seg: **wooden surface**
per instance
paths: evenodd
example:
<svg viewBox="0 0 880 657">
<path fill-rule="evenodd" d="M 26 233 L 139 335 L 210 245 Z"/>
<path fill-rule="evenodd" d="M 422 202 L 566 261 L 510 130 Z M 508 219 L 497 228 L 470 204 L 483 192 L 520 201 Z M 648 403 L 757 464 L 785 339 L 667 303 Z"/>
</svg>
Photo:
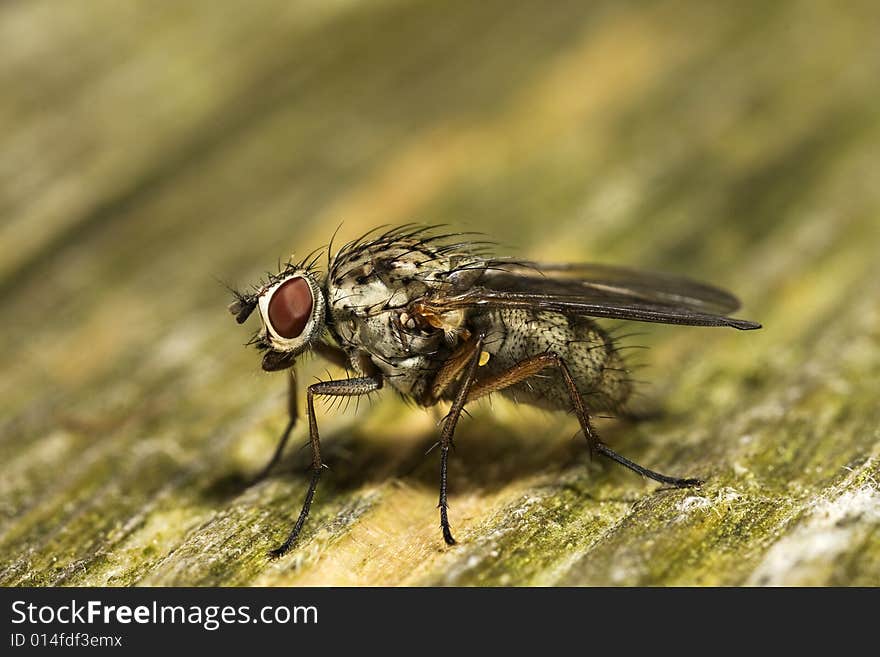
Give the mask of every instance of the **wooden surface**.
<svg viewBox="0 0 880 657">
<path fill-rule="evenodd" d="M 880 585 L 880 167 L 880 10 L 875 2 L 394 2 L 95 2 L 8 2 L 0 6 L 0 268 L 3 348 L 0 400 L 0 583 L 8 585 L 791 584 Z M 298 549 L 274 562 L 265 553 L 286 535 L 304 494 L 308 453 L 292 448 L 272 478 L 251 488 L 244 482 L 268 457 L 284 421 L 284 376 L 261 374 L 257 353 L 242 346 L 250 334 L 225 312 L 229 297 L 217 279 L 244 286 L 293 251 L 301 255 L 326 242 L 341 220 L 345 238 L 377 225 L 414 220 L 484 231 L 514 255 L 557 260 L 597 260 L 687 273 L 732 288 L 746 301 L 741 316 L 765 323 L 761 332 L 629 325 L 635 360 L 647 363 L 640 404 L 663 413 L 642 424 L 603 421 L 602 434 L 622 454 L 667 473 L 708 478 L 701 490 L 664 490 L 602 460 L 590 461 L 573 419 L 511 406 L 500 399 L 475 406 L 461 424 L 451 467 L 451 517 L 460 545 L 443 547 L 436 510 L 438 454 L 423 454 L 436 438 L 436 415 L 405 407 L 391 394 L 369 406 L 320 416 L 329 471 Z M 325 365 L 313 360 L 303 380 L 325 375 Z"/>
</svg>

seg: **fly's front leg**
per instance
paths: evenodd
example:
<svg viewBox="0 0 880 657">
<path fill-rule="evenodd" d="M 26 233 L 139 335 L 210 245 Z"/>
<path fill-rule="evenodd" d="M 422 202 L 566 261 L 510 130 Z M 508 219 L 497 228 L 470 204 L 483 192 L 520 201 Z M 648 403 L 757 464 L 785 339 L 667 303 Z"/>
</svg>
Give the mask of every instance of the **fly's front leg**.
<svg viewBox="0 0 880 657">
<path fill-rule="evenodd" d="M 479 382 L 471 391 L 469 401 L 514 385 L 536 375 L 546 368 L 555 367 L 559 369 L 562 375 L 573 407 L 591 449 L 611 459 L 636 473 L 659 482 L 679 487 L 689 487 L 701 485 L 701 480 L 690 478 L 685 479 L 668 476 L 646 468 L 618 454 L 602 442 L 592 425 L 590 417 L 574 379 L 564 360 L 554 353 L 544 353 L 524 360 L 491 378 Z"/>
<path fill-rule="evenodd" d="M 267 477 L 270 472 L 280 460 L 286 445 L 298 419 L 297 390 L 297 383 L 295 371 L 295 367 L 291 367 L 288 371 L 288 423 L 282 433 L 272 457 L 254 478 L 251 482 L 252 486 Z"/>
<path fill-rule="evenodd" d="M 297 379 L 294 365 L 288 369 L 288 422 L 283 431 L 272 456 L 266 464 L 252 480 L 251 485 L 255 484 L 265 479 L 280 460 L 290 436 L 298 420 L 298 402 Z M 336 366 L 347 368 L 349 364 L 348 358 L 344 351 L 326 343 L 318 342 L 313 345 L 313 351 Z"/>
<path fill-rule="evenodd" d="M 439 506 L 440 512 L 441 528 L 444 540 L 447 545 L 455 545 L 455 540 L 452 535 L 448 519 L 447 506 L 447 474 L 449 449 L 452 444 L 455 428 L 466 403 L 475 378 L 480 359 L 484 337 L 480 335 L 472 345 L 473 352 L 467 360 L 461 384 L 453 402 L 452 406 L 443 423 L 440 440 L 440 449 L 441 461 Z"/>
<path fill-rule="evenodd" d="M 307 410 L 309 426 L 310 445 L 312 450 L 311 479 L 301 511 L 295 525 L 282 545 L 270 552 L 270 556 L 277 557 L 287 552 L 297 539 L 307 518 L 324 465 L 321 458 L 320 442 L 314 406 L 314 396 L 327 396 L 331 397 L 348 396 L 360 396 L 378 390 L 382 387 L 382 380 L 378 377 L 362 377 L 352 379 L 321 382 L 309 386 L 307 390 Z"/>
</svg>

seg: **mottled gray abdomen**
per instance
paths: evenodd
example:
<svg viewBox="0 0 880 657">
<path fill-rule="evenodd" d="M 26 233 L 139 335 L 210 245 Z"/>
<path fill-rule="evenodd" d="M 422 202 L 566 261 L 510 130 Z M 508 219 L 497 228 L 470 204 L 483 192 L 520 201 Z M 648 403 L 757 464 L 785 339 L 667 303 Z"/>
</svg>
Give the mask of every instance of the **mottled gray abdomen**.
<svg viewBox="0 0 880 657">
<path fill-rule="evenodd" d="M 500 373 L 530 357 L 550 352 L 557 354 L 565 361 L 574 378 L 589 411 L 617 411 L 624 405 L 631 393 L 631 384 L 622 359 L 615 349 L 611 339 L 596 323 L 581 317 L 571 317 L 552 312 L 512 309 L 491 311 L 472 317 L 470 323 L 477 331 L 487 331 L 483 350 L 490 354 L 489 361 L 477 370 L 480 379 Z M 549 367 L 536 376 L 503 390 L 502 394 L 516 401 L 551 410 L 571 410 L 572 406 L 561 372 L 557 368 Z"/>
</svg>

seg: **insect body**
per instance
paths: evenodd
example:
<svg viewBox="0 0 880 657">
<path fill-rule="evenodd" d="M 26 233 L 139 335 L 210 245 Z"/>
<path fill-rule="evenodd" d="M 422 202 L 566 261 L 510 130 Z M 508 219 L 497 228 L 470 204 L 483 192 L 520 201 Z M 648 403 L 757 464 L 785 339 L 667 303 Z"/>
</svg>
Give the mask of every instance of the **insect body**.
<svg viewBox="0 0 880 657">
<path fill-rule="evenodd" d="M 314 404 L 315 396 L 355 397 L 390 386 L 424 407 L 451 401 L 439 435 L 441 531 L 447 544 L 454 544 L 447 515 L 447 466 L 456 424 L 466 404 L 494 392 L 541 408 L 574 412 L 591 449 L 646 477 L 679 487 L 698 485 L 698 480 L 669 477 L 627 460 L 600 441 L 590 419 L 593 413 L 622 410 L 632 391 L 624 364 L 612 338 L 594 321 L 595 317 L 698 326 L 727 326 L 743 330 L 761 328 L 758 324 L 727 316 L 740 305 L 734 296 L 714 287 L 678 277 L 600 265 L 545 265 L 488 257 L 478 245 L 457 241 L 428 227 L 404 226 L 379 234 L 374 231 L 332 253 L 328 246 L 328 269 L 321 277 L 314 267 L 317 260 L 288 265 L 248 293 L 238 293 L 229 308 L 240 324 L 257 308 L 263 325 L 252 341 L 264 353 L 262 365 L 266 371 L 290 371 L 291 418 L 263 475 L 278 461 L 296 420 L 296 385 L 293 369 L 297 357 L 308 349 L 353 372 L 350 378 L 316 383 L 307 388 L 307 408 L 312 459 L 312 477 L 300 515 L 287 540 L 272 553 L 280 556 L 295 543 L 308 514 L 323 468 Z"/>
</svg>

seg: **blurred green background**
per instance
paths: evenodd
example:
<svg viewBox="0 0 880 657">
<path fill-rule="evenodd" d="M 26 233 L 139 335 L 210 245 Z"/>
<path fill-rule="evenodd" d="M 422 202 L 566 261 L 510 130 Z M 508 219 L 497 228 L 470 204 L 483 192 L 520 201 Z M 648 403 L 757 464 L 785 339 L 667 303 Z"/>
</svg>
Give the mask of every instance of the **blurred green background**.
<svg viewBox="0 0 880 657">
<path fill-rule="evenodd" d="M 880 584 L 880 415 L 876 402 L 880 357 L 880 8 L 876 2 L 605 2 L 197 1 L 177 2 L 11 1 L 0 5 L 0 270 L 3 345 L 0 399 L 0 584 Z M 648 424 L 603 424 L 604 437 L 627 456 L 666 473 L 709 477 L 701 491 L 664 491 L 588 456 L 571 420 L 498 403 L 478 405 L 462 424 L 451 468 L 451 519 L 462 545 L 446 550 L 436 525 L 436 454 L 423 455 L 434 439 L 436 417 L 387 399 L 368 409 L 320 417 L 330 467 L 298 551 L 273 563 L 264 556 L 286 533 L 304 494 L 306 454 L 293 448 L 273 478 L 249 489 L 243 482 L 269 455 L 284 421 L 284 377 L 262 374 L 245 330 L 230 320 L 223 281 L 244 286 L 283 259 L 323 245 L 341 222 L 344 239 L 380 224 L 410 220 L 486 232 L 508 254 L 546 260 L 611 262 L 684 273 L 732 288 L 746 301 L 742 316 L 765 323 L 763 332 L 645 327 L 646 402 L 666 412 Z M 324 374 L 316 361 L 303 380 Z"/>
</svg>

